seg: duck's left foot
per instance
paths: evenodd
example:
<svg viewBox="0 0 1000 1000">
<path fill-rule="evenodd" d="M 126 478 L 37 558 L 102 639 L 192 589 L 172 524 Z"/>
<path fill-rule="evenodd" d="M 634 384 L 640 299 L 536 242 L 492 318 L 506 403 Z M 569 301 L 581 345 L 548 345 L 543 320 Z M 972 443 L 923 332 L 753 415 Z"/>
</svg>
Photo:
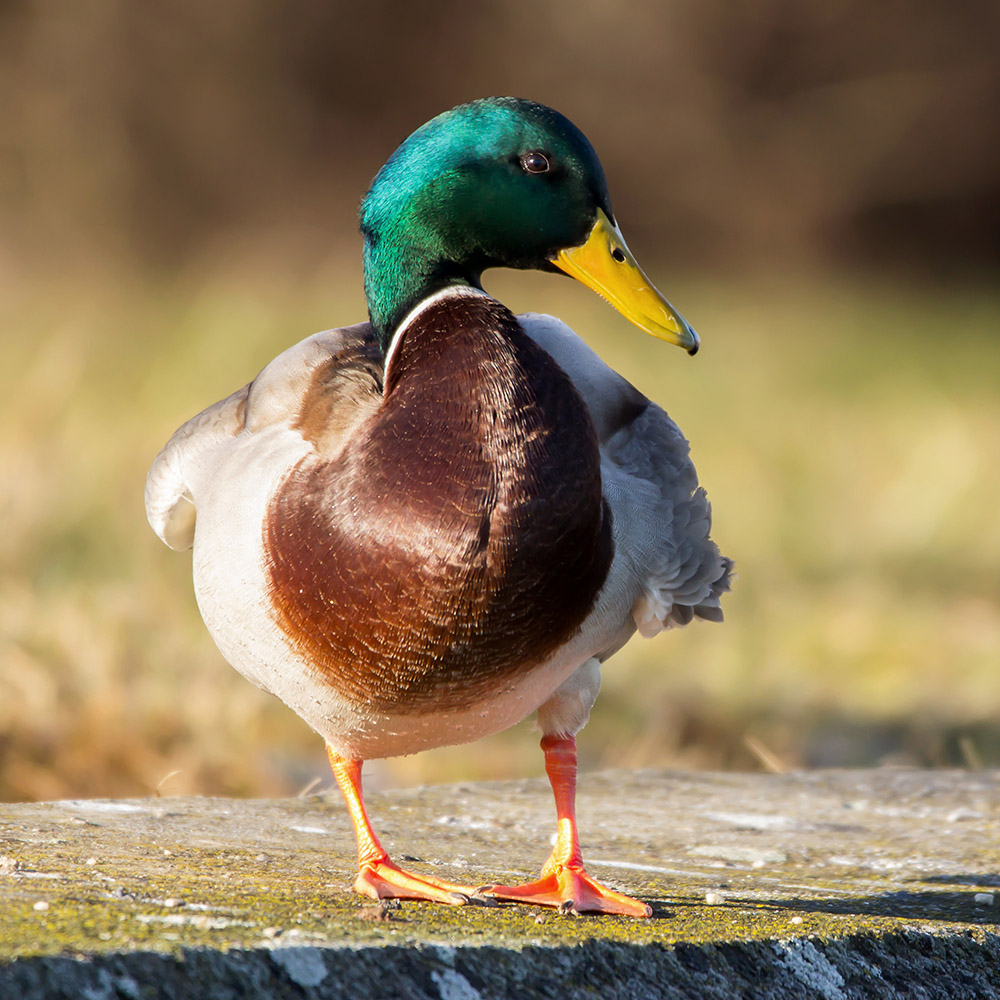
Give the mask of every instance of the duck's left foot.
<svg viewBox="0 0 1000 1000">
<path fill-rule="evenodd" d="M 490 885 L 481 887 L 478 891 L 485 896 L 499 900 L 555 907 L 568 912 L 616 914 L 638 917 L 650 917 L 653 911 L 648 904 L 605 887 L 586 873 L 582 867 L 572 866 L 546 867 L 541 878 L 533 882 L 519 886 Z"/>
<path fill-rule="evenodd" d="M 397 898 L 423 900 L 453 905 L 475 904 L 488 906 L 497 905 L 473 888 L 444 881 L 433 876 L 415 874 L 402 869 L 390 860 L 371 827 L 363 802 L 361 788 L 361 761 L 343 758 L 328 745 L 329 758 L 334 775 L 343 793 L 354 825 L 358 846 L 359 871 L 354 884 L 355 891 L 377 900 Z"/>
<path fill-rule="evenodd" d="M 452 905 L 478 904 L 483 905 L 495 905 L 494 901 L 480 895 L 476 889 L 447 882 L 428 875 L 418 875 L 400 868 L 386 857 L 367 862 L 362 865 L 354 885 L 354 890 L 377 900 L 394 898 L 432 901 Z"/>
</svg>

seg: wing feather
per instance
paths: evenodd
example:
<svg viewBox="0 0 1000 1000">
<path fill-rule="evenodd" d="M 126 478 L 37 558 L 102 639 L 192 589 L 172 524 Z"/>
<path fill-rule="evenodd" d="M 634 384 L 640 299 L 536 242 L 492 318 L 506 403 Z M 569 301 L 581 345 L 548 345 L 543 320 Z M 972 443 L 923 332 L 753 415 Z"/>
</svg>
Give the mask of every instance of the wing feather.
<svg viewBox="0 0 1000 1000">
<path fill-rule="evenodd" d="M 605 492 L 615 520 L 615 548 L 634 566 L 637 594 L 633 614 L 638 630 L 649 636 L 665 627 L 688 624 L 694 617 L 721 621 L 720 595 L 729 589 L 732 565 L 710 538 L 711 507 L 690 459 L 688 442 L 668 414 L 610 368 L 565 324 L 551 316 L 527 313 L 519 318 L 526 332 L 549 353 L 569 375 L 589 407 L 600 441 Z"/>
<path fill-rule="evenodd" d="M 147 476 L 145 491 L 145 502 L 147 517 L 156 534 L 172 549 L 185 550 L 193 545 L 196 516 L 195 502 L 188 484 L 187 470 L 190 463 L 225 439 L 234 437 L 245 428 L 246 405 L 250 384 L 209 407 L 189 420 L 176 431 L 154 461 Z"/>
<path fill-rule="evenodd" d="M 205 480 L 205 464 L 210 462 L 214 450 L 241 435 L 256 433 L 267 427 L 282 423 L 292 426 L 301 419 L 302 404 L 312 385 L 313 375 L 319 366 L 364 343 L 371 330 L 367 323 L 318 333 L 289 348 L 269 363 L 252 382 L 231 395 L 207 408 L 180 427 L 157 456 L 147 476 L 145 495 L 147 518 L 156 533 L 169 547 L 180 550 L 190 548 L 194 540 L 197 501 L 192 483 Z"/>
</svg>

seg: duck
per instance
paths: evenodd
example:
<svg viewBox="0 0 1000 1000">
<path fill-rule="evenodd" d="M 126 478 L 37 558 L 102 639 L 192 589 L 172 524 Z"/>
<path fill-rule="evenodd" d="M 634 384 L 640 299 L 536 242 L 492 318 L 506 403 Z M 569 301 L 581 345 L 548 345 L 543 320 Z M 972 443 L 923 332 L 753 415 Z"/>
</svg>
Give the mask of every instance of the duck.
<svg viewBox="0 0 1000 1000">
<path fill-rule="evenodd" d="M 620 232 L 599 158 L 584 134 L 561 113 L 534 101 L 505 97 L 474 100 L 437 115 L 406 138 L 376 175 L 359 208 L 368 321 L 316 333 L 279 354 L 252 381 L 183 424 L 157 456 L 147 476 L 144 505 L 153 530 L 173 550 L 191 549 L 194 588 L 201 615 L 222 656 L 245 677 L 289 706 L 321 737 L 353 825 L 359 857 L 355 891 L 376 899 L 415 899 L 454 905 L 517 903 L 648 918 L 651 905 L 600 883 L 584 867 L 576 816 L 577 735 L 589 719 L 605 662 L 637 632 L 646 637 L 696 619 L 722 621 L 720 598 L 730 585 L 731 564 L 710 537 L 711 510 L 680 430 L 663 410 L 602 361 L 567 325 L 550 315 L 514 313 L 483 289 L 482 274 L 492 268 L 534 269 L 577 278 L 643 331 L 695 354 L 699 336 L 642 271 Z M 362 762 L 470 742 L 505 729 L 535 713 L 558 821 L 552 850 L 537 879 L 514 885 L 462 885 L 393 863 L 376 835 L 362 798 Z"/>
</svg>

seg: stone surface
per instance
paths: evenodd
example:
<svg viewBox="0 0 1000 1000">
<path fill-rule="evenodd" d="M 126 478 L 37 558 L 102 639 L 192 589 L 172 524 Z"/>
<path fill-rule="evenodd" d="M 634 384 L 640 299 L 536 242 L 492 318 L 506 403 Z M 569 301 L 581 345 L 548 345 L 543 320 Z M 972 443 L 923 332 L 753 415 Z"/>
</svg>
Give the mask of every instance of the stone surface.
<svg viewBox="0 0 1000 1000">
<path fill-rule="evenodd" d="M 574 917 L 526 907 L 446 907 L 410 902 L 379 908 L 347 892 L 355 871 L 353 838 L 339 797 L 324 795 L 278 802 L 173 798 L 0 805 L 0 999 L 40 997 L 430 997 L 454 1000 L 500 997 L 948 997 L 1000 997 L 1000 774 L 883 769 L 770 776 L 621 772 L 582 776 L 579 803 L 584 852 L 593 874 L 652 903 L 653 919 Z M 369 797 L 375 826 L 398 861 L 471 885 L 531 878 L 547 853 L 554 826 L 550 794 L 544 780 L 425 788 Z"/>
</svg>

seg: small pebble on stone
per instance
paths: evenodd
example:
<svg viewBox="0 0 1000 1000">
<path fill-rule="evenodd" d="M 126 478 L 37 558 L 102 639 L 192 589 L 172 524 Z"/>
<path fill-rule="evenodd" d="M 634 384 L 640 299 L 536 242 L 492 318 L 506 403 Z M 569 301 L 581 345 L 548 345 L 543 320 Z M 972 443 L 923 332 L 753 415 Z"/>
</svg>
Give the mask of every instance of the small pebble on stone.
<svg viewBox="0 0 1000 1000">
<path fill-rule="evenodd" d="M 356 914 L 357 919 L 372 921 L 388 921 L 392 919 L 393 901 L 385 899 L 377 902 L 373 905 L 364 906 L 360 907 Z"/>
<path fill-rule="evenodd" d="M 705 902 L 709 905 L 719 905 L 725 902 L 724 896 L 721 893 L 710 891 L 705 894 Z"/>
<path fill-rule="evenodd" d="M 954 823 L 958 822 L 978 819 L 982 818 L 980 813 L 964 807 L 960 807 L 953 810 L 947 814 L 946 819 L 947 823 Z"/>
<path fill-rule="evenodd" d="M 795 925 L 801 925 L 803 922 L 803 918 L 800 916 L 795 916 L 791 918 L 791 923 Z"/>
<path fill-rule="evenodd" d="M 91 857 L 85 860 L 86 866 L 94 867 L 97 863 L 97 859 L 95 857 Z"/>
<path fill-rule="evenodd" d="M 981 906 L 989 906 L 993 905 L 995 901 L 995 897 L 993 893 L 980 892 L 975 894 L 974 899 L 975 904 Z"/>
<path fill-rule="evenodd" d="M 175 908 L 183 905 L 182 900 L 172 897 L 168 897 L 170 898 L 165 899 L 163 905 L 168 908 Z"/>
<path fill-rule="evenodd" d="M 47 901 L 41 900 L 36 902 L 33 906 L 33 910 L 40 912 L 49 911 L 49 904 Z"/>
</svg>

